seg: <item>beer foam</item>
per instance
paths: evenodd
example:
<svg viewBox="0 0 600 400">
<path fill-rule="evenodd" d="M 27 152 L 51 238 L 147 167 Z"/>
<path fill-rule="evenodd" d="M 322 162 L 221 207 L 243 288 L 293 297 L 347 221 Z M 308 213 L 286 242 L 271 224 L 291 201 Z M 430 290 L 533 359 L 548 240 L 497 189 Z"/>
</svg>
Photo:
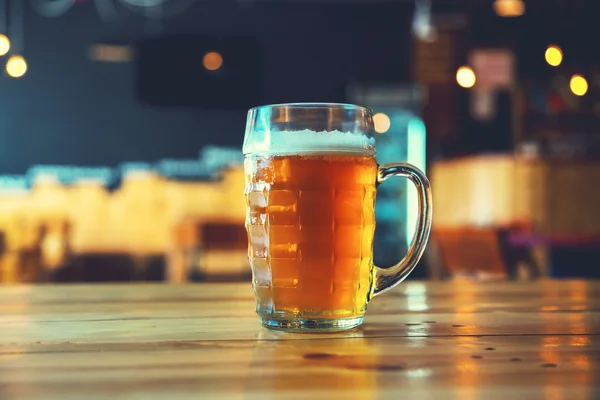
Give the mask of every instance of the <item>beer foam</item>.
<svg viewBox="0 0 600 400">
<path fill-rule="evenodd" d="M 257 131 L 253 132 L 246 137 L 243 147 L 243 154 L 270 155 L 311 154 L 336 153 L 339 152 L 371 155 L 375 155 L 375 139 L 366 135 L 339 131 L 322 131 L 303 130 L 299 131 L 284 131 L 268 132 Z"/>
</svg>

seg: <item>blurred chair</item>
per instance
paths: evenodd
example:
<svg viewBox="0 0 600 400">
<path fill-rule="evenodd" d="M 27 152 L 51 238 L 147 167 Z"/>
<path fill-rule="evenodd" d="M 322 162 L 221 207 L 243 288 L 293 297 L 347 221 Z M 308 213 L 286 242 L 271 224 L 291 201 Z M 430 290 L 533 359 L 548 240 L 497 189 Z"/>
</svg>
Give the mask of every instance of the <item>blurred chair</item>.
<svg viewBox="0 0 600 400">
<path fill-rule="evenodd" d="M 506 279 L 508 275 L 496 230 L 492 228 L 485 228 L 466 227 L 458 228 L 437 229 L 434 234 L 445 268 L 445 275 L 455 278 L 498 279 Z"/>
<path fill-rule="evenodd" d="M 2 270 L 1 282 L 5 283 L 30 283 L 43 281 L 43 275 L 41 249 L 41 242 L 43 234 L 40 225 L 25 224 L 24 221 L 19 219 L 16 224 L 11 224 L 4 233 L 3 238 L 3 249 L 1 262 Z"/>
<path fill-rule="evenodd" d="M 65 219 L 51 219 L 44 222 L 41 227 L 41 238 L 40 242 L 41 258 L 40 262 L 41 270 L 41 280 L 45 281 L 52 280 L 53 273 L 67 265 L 70 255 L 70 243 L 71 223 Z"/>
<path fill-rule="evenodd" d="M 434 200 L 434 221 L 432 231 L 432 241 L 437 247 L 441 264 L 433 267 L 432 275 L 440 277 L 479 279 L 528 279 L 539 275 L 539 268 L 532 258 L 528 247 L 516 246 L 508 239 L 513 232 L 529 231 L 530 227 L 528 221 L 527 210 L 518 199 L 517 193 L 523 190 L 513 157 L 509 155 L 484 155 L 440 162 L 433 165 L 431 174 Z"/>
<path fill-rule="evenodd" d="M 431 173 L 434 201 L 434 221 L 432 236 L 439 248 L 442 264 L 433 273 L 439 275 L 439 269 L 444 269 L 447 275 L 465 274 L 477 277 L 495 277 L 499 279 L 529 279 L 541 276 L 570 277 L 598 276 L 593 263 L 600 254 L 600 214 L 596 211 L 600 200 L 600 187 L 594 183 L 600 181 L 600 163 L 593 160 L 571 160 L 548 158 L 528 158 L 509 155 L 481 155 L 439 162 L 434 165 Z M 573 265 L 575 260 L 586 265 L 575 272 Z"/>
<path fill-rule="evenodd" d="M 8 271 L 5 271 L 5 265 L 6 263 L 4 259 L 5 251 L 6 253 L 5 235 L 3 231 L 0 231 L 0 283 L 3 283 L 9 279 L 4 275 L 8 274 Z"/>
<path fill-rule="evenodd" d="M 201 223 L 195 218 L 188 217 L 180 220 L 175 224 L 172 230 L 171 241 L 166 254 L 166 265 L 165 280 L 172 283 L 180 283 L 188 281 L 191 273 L 194 269 L 198 262 L 201 245 Z"/>
<path fill-rule="evenodd" d="M 482 280 L 495 280 L 514 279 L 523 280 L 536 278 L 541 275 L 540 268 L 529 247 L 516 245 L 510 241 L 510 236 L 515 228 L 518 232 L 522 228 L 500 227 L 463 227 L 459 228 L 436 229 L 434 233 L 435 243 L 441 255 L 442 271 L 436 271 L 436 276 L 441 277 L 464 278 Z"/>
<path fill-rule="evenodd" d="M 171 282 L 198 281 L 229 281 L 250 280 L 251 273 L 247 257 L 247 240 L 246 231 L 243 223 L 224 220 L 206 221 L 189 217 L 180 221 L 174 228 L 174 239 L 168 254 L 167 280 Z"/>
<path fill-rule="evenodd" d="M 197 278 L 207 281 L 251 281 L 251 271 L 247 257 L 248 253 L 248 240 L 246 230 L 244 224 L 229 222 L 224 222 L 208 222 L 203 224 L 201 228 L 202 232 L 202 246 L 197 268 Z"/>
</svg>

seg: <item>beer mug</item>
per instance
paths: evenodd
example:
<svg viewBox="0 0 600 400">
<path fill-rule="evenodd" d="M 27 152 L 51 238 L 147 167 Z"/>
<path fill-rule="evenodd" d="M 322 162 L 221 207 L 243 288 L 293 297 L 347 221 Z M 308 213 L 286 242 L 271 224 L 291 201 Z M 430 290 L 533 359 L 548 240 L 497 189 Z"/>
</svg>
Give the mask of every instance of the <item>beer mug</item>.
<svg viewBox="0 0 600 400">
<path fill-rule="evenodd" d="M 417 167 L 404 163 L 377 165 L 372 110 L 355 105 L 318 103 L 297 103 L 261 106 L 249 110 L 243 147 L 245 176 L 246 226 L 249 244 L 248 255 L 252 271 L 257 312 L 264 327 L 278 330 L 302 332 L 336 331 L 350 329 L 360 325 L 371 298 L 392 288 L 405 279 L 415 267 L 423 253 L 429 236 L 432 217 L 431 193 L 428 179 Z M 373 266 L 373 240 L 375 228 L 375 199 L 377 186 L 388 178 L 397 176 L 409 179 L 417 188 L 419 213 L 415 235 L 405 257 L 396 265 L 386 268 Z"/>
</svg>

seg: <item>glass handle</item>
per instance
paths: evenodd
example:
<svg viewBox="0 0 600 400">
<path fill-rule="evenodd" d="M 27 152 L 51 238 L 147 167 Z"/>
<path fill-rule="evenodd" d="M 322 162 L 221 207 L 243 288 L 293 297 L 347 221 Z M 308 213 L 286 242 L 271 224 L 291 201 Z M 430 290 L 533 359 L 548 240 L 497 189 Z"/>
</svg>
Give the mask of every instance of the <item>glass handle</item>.
<svg viewBox="0 0 600 400">
<path fill-rule="evenodd" d="M 375 265 L 374 274 L 374 279 L 373 296 L 380 294 L 394 287 L 401 282 L 410 274 L 417 264 L 421 257 L 425 249 L 429 237 L 432 220 L 432 203 L 430 183 L 428 179 L 423 172 L 416 167 L 405 163 L 392 163 L 379 166 L 377 181 L 378 185 L 391 177 L 403 177 L 408 179 L 416 186 L 418 197 L 419 214 L 416 226 L 416 231 L 406 255 L 400 262 L 389 268 L 380 268 Z"/>
</svg>

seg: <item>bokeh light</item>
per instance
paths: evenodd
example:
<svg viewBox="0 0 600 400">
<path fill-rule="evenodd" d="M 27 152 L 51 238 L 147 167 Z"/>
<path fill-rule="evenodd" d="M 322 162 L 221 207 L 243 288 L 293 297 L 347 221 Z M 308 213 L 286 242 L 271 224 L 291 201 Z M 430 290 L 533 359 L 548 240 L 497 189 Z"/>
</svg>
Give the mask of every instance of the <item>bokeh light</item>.
<svg viewBox="0 0 600 400">
<path fill-rule="evenodd" d="M 214 71 L 220 69 L 223 63 L 223 59 L 221 55 L 217 52 L 207 52 L 203 58 L 203 64 L 206 69 L 210 71 Z"/>
<path fill-rule="evenodd" d="M 493 6 L 494 10 L 496 14 L 502 17 L 515 17 L 522 16 L 525 12 L 525 3 L 521 0 L 495 0 Z"/>
<path fill-rule="evenodd" d="M 11 44 L 9 38 L 5 35 L 4 34 L 0 34 L 0 56 L 3 56 L 7 54 L 10 49 Z"/>
<path fill-rule="evenodd" d="M 26 73 L 27 69 L 27 64 L 23 56 L 19 55 L 15 55 L 10 57 L 6 65 L 6 70 L 9 76 L 16 78 L 22 77 Z"/>
<path fill-rule="evenodd" d="M 586 94 L 588 90 L 588 83 L 586 79 L 582 76 L 576 74 L 571 77 L 570 82 L 570 88 L 573 94 L 577 95 L 578 96 L 582 96 Z"/>
<path fill-rule="evenodd" d="M 391 125 L 391 122 L 389 117 L 384 113 L 378 113 L 373 116 L 374 128 L 376 132 L 382 134 L 388 131 Z"/>
<path fill-rule="evenodd" d="M 548 46 L 545 52 L 545 59 L 548 64 L 552 66 L 559 66 L 562 62 L 563 58 L 563 54 L 561 49 L 559 46 L 551 45 L 552 46 Z"/>
<path fill-rule="evenodd" d="M 471 67 L 465 66 L 461 66 L 457 71 L 456 75 L 456 79 L 459 85 L 464 88 L 470 88 L 474 86 L 476 82 L 476 77 L 474 72 Z"/>
</svg>

